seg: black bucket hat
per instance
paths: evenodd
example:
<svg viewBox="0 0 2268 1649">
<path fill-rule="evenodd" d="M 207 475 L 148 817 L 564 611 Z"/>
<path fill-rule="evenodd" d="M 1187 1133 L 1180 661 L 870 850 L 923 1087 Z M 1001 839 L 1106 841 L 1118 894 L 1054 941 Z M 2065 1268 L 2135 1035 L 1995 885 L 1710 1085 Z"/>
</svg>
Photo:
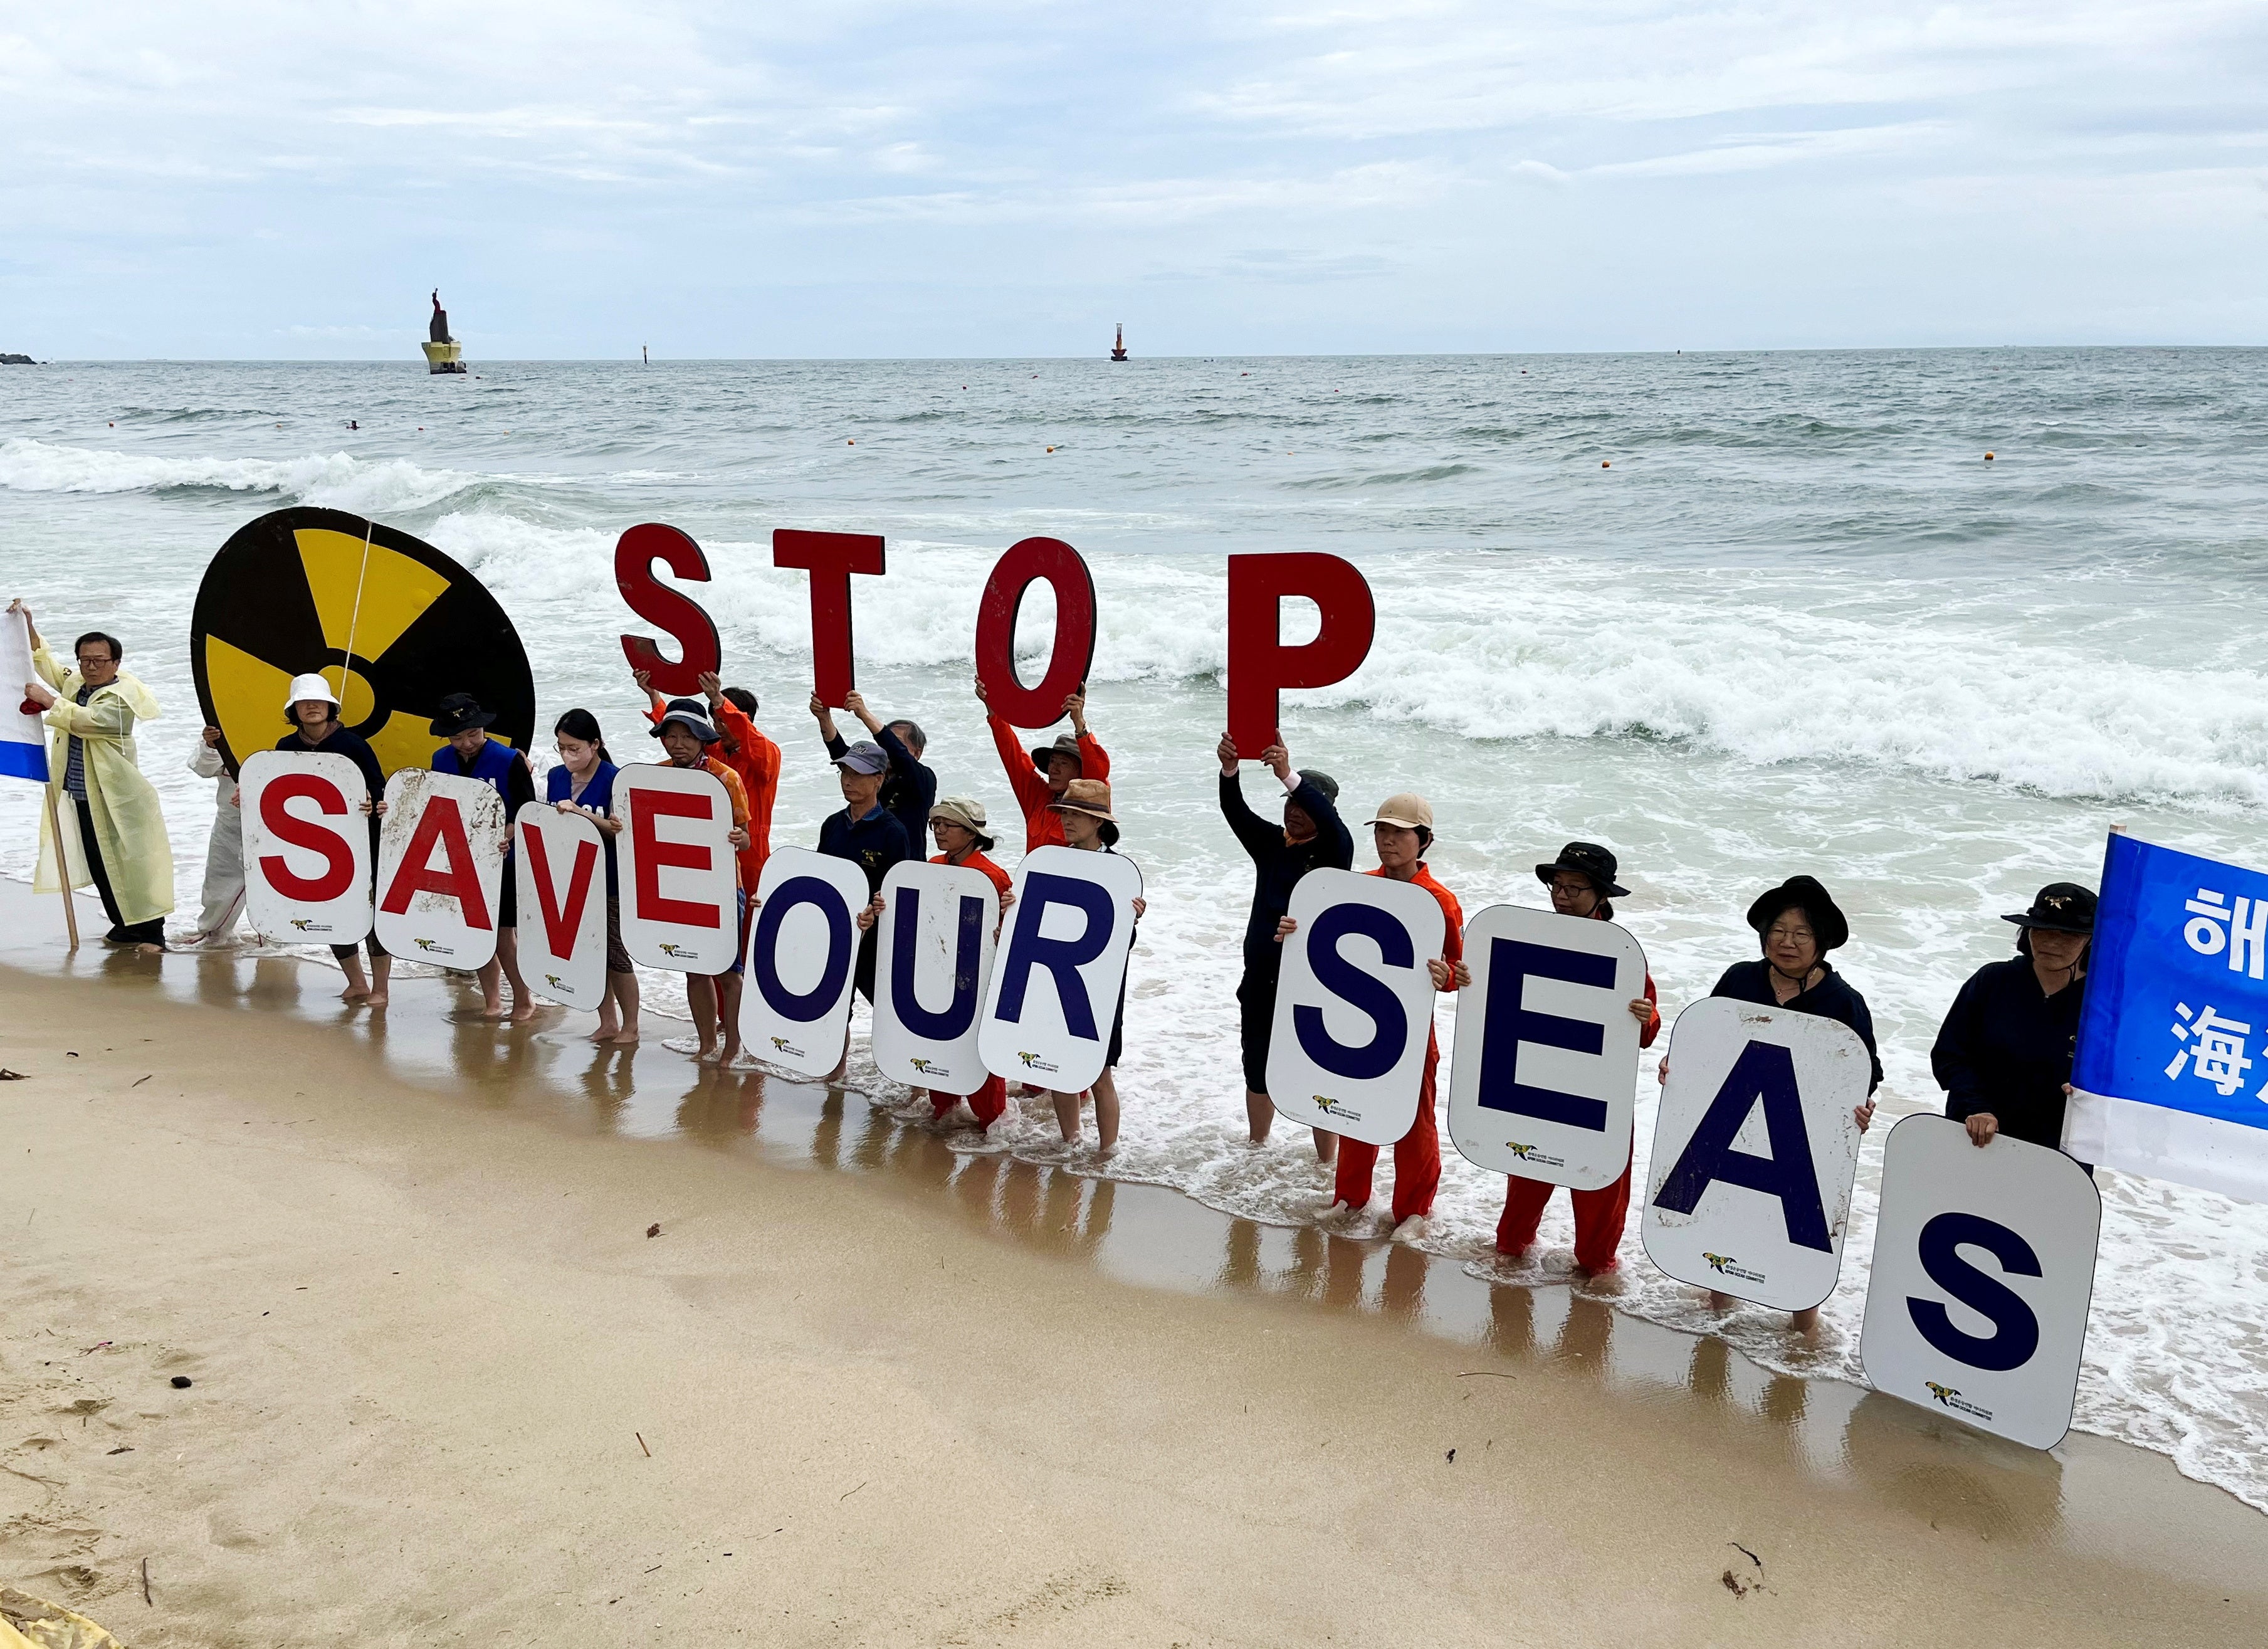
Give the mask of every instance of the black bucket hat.
<svg viewBox="0 0 2268 1649">
<path fill-rule="evenodd" d="M 1554 861 L 1535 865 L 1538 880 L 1549 887 L 1558 872 L 1565 871 L 1585 875 L 1601 898 L 1628 897 L 1629 890 L 1617 884 L 1618 863 L 1616 854 L 1605 847 L 1591 843 L 1573 842 L 1566 844 Z"/>
<path fill-rule="evenodd" d="M 2097 894 L 2080 885 L 2060 881 L 2042 887 L 2027 912 L 2005 916 L 2002 919 L 2027 930 L 2036 929 L 2090 936 L 2094 929 L 2098 902 Z"/>
<path fill-rule="evenodd" d="M 1844 946 L 1849 939 L 1849 922 L 1822 884 L 1809 876 L 1797 875 L 1764 894 L 1752 904 L 1747 914 L 1747 922 L 1761 936 L 1781 913 L 1792 908 L 1802 909 L 1810 922 L 1822 954 Z"/>
<path fill-rule="evenodd" d="M 471 694 L 455 693 L 446 696 L 438 704 L 436 716 L 429 725 L 429 732 L 434 736 L 451 738 L 462 732 L 490 726 L 497 718 L 495 714 L 485 711 Z"/>
</svg>

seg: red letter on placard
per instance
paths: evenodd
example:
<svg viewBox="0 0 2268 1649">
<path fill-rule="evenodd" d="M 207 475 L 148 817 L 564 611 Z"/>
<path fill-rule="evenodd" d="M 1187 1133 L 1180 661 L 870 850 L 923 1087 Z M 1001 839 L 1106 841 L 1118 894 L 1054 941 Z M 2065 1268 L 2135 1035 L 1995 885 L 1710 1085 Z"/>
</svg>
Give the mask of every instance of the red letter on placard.
<svg viewBox="0 0 2268 1649">
<path fill-rule="evenodd" d="M 556 898 L 542 831 L 522 825 L 519 831 L 522 850 L 526 851 L 551 955 L 564 957 L 571 955 L 599 856 L 598 845 L 587 841 L 578 841 L 564 902 Z"/>
<path fill-rule="evenodd" d="M 1093 578 L 1075 548 L 1057 539 L 1034 537 L 1013 544 L 992 570 L 982 599 L 976 637 L 976 666 L 991 712 L 1015 727 L 1045 727 L 1062 718 L 1064 699 L 1082 687 L 1091 666 L 1096 641 L 1097 615 Z M 1025 688 L 1016 673 L 1013 652 L 1018 611 L 1032 584 L 1043 578 L 1053 586 L 1057 602 L 1056 633 L 1046 674 L 1035 688 Z"/>
<path fill-rule="evenodd" d="M 379 907 L 389 914 L 405 914 L 414 894 L 431 892 L 458 900 L 468 928 L 485 930 L 492 926 L 459 806 L 453 797 L 435 794 L 428 795 L 394 878 Z M 430 865 L 437 843 L 446 859 L 446 868 L 437 871 Z"/>
<path fill-rule="evenodd" d="M 622 534 L 615 551 L 615 575 L 620 593 L 635 613 L 666 629 L 681 648 L 682 661 L 671 664 L 648 638 L 623 634 L 620 640 L 631 669 L 649 672 L 654 688 L 669 696 L 690 696 L 699 691 L 698 676 L 720 669 L 721 653 L 717 630 L 705 611 L 682 593 L 661 583 L 652 571 L 655 562 L 664 563 L 678 578 L 707 582 L 711 574 L 703 554 L 690 537 L 673 526 L 650 523 L 632 526 Z"/>
<path fill-rule="evenodd" d="M 1244 759 L 1256 759 L 1263 749 L 1278 741 L 1278 693 L 1283 688 L 1312 688 L 1331 685 L 1349 677 L 1366 658 L 1374 633 L 1374 606 L 1366 581 L 1355 566 L 1335 556 L 1314 552 L 1233 555 L 1228 558 L 1227 697 L 1229 733 Z M 1280 642 L 1280 604 L 1286 595 L 1312 599 L 1322 611 L 1321 628 L 1314 641 L 1288 648 Z"/>
<path fill-rule="evenodd" d="M 775 565 L 809 571 L 815 690 L 825 705 L 840 708 L 856 684 L 850 578 L 853 573 L 881 576 L 885 571 L 884 541 L 881 536 L 776 528 L 773 536 Z"/>
<path fill-rule="evenodd" d="M 669 866 L 705 872 L 711 864 L 711 850 L 703 844 L 661 841 L 655 833 L 657 817 L 664 815 L 706 820 L 713 817 L 713 802 L 709 796 L 655 789 L 640 789 L 630 813 L 636 872 L 634 894 L 636 914 L 640 920 L 712 929 L 721 927 L 721 908 L 715 903 L 673 899 L 660 894 L 659 871 Z"/>
<path fill-rule="evenodd" d="M 335 832 L 288 813 L 287 803 L 302 798 L 313 799 L 320 813 L 342 816 L 349 812 L 345 799 L 335 783 L 309 772 L 280 774 L 263 787 L 260 806 L 261 824 L 269 835 L 285 844 L 322 855 L 326 868 L 313 880 L 293 874 L 283 855 L 266 855 L 259 860 L 261 871 L 269 886 L 286 898 L 307 903 L 324 903 L 342 895 L 353 880 L 352 848 Z"/>
</svg>

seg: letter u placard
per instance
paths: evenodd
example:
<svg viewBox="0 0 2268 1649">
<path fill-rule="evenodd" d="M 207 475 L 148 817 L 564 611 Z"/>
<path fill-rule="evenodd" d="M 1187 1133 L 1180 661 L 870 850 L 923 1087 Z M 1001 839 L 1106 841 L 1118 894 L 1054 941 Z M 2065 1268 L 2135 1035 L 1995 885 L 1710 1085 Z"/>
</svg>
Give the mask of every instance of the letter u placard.
<svg viewBox="0 0 2268 1649">
<path fill-rule="evenodd" d="M 1825 1301 L 1837 1284 L 1861 1137 L 1853 1112 L 1867 1098 L 1872 1064 L 1863 1042 L 1846 1025 L 1818 1017 L 1709 997 L 1688 1007 L 1673 1027 L 1668 1075 L 1657 1113 L 1640 1232 L 1646 1252 L 1658 1268 L 1678 1280 L 1783 1310 L 1806 1309 Z"/>
<path fill-rule="evenodd" d="M 612 811 L 625 825 L 616 839 L 621 938 L 633 962 L 677 972 L 714 975 L 727 971 L 740 952 L 736 862 L 728 840 L 733 826 L 730 800 L 720 781 L 704 770 L 663 764 L 636 764 L 620 768 L 615 784 Z"/>
<path fill-rule="evenodd" d="M 1024 857 L 1012 884 L 1015 897 L 986 993 L 978 1043 L 985 1069 L 1005 1078 L 1057 1092 L 1085 1091 L 1101 1074 L 1122 996 L 1135 920 L 1131 903 L 1143 891 L 1139 870 L 1117 854 L 1046 845 Z"/>
<path fill-rule="evenodd" d="M 880 919 L 872 1047 L 878 1068 L 889 1079 L 944 1093 L 974 1093 L 988 1077 L 980 1056 L 978 1013 L 992 968 L 999 911 L 996 887 L 986 874 L 965 866 L 907 861 L 891 868 L 882 887 L 885 909 Z"/>
<path fill-rule="evenodd" d="M 858 865 L 801 848 L 781 848 L 768 857 L 758 890 L 758 904 L 752 921 L 740 1016 L 744 1045 L 755 1057 L 801 1076 L 823 1078 L 842 1061 L 847 1041 L 850 1002 L 861 940 L 854 918 L 870 900 L 867 880 Z"/>
<path fill-rule="evenodd" d="M 1285 941 L 1266 1077 L 1276 1109 L 1299 1123 L 1381 1146 L 1401 1139 L 1415 1121 L 1436 992 L 1425 965 L 1445 950 L 1443 908 L 1430 893 L 1413 885 L 1332 869 L 1313 870 L 1297 883 L 1288 911 L 1299 926 Z"/>
<path fill-rule="evenodd" d="M 1859 1349 L 1866 1377 L 1878 1390 L 2039 1450 L 2055 1447 L 2070 1426 L 2089 1314 L 2101 1218 L 2100 1196 L 2085 1170 L 2061 1152 L 2000 1135 L 1981 1149 L 1972 1144 L 1962 1123 L 1925 1114 L 1904 1118 L 1891 1130 L 1886 1146 L 1873 1262 Z"/>
<path fill-rule="evenodd" d="M 362 770 L 345 756 L 329 753 L 258 751 L 244 760 L 239 783 L 247 912 L 255 932 L 287 942 L 356 944 L 371 931 L 372 915 L 370 818 L 361 810 L 368 791 Z"/>
<path fill-rule="evenodd" d="M 416 768 L 394 771 L 386 788 L 387 813 L 382 821 L 374 929 L 379 942 L 395 957 L 462 971 L 484 966 L 495 955 L 501 877 L 509 828 L 503 799 L 495 787 L 480 780 Z"/>
<path fill-rule="evenodd" d="M 1459 994 L 1447 1123 L 1459 1153 L 1484 1169 L 1585 1190 L 1601 1189 L 1619 1179 L 1629 1159 L 1640 1028 L 1627 1005 L 1643 993 L 1647 965 L 1636 939 L 1614 924 L 1515 906 L 1493 906 L 1467 922 L 1464 953 L 1474 983 Z"/>
<path fill-rule="evenodd" d="M 533 801 L 522 805 L 515 821 L 519 957 L 524 977 L 535 995 L 572 1009 L 594 1012 L 601 1006 L 606 988 L 606 883 L 604 842 L 596 826 L 583 813 L 562 813 L 549 804 Z"/>
</svg>

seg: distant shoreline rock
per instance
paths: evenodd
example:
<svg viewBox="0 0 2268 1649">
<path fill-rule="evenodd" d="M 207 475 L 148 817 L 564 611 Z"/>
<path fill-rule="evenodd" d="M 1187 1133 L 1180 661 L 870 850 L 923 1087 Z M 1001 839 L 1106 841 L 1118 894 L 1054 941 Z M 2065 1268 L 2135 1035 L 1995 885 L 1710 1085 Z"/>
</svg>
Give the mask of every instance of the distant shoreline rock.
<svg viewBox="0 0 2268 1649">
<path fill-rule="evenodd" d="M 34 359 L 27 355 L 12 353 L 0 353 L 0 364 L 12 365 L 17 364 L 30 365 L 38 364 Z"/>
</svg>

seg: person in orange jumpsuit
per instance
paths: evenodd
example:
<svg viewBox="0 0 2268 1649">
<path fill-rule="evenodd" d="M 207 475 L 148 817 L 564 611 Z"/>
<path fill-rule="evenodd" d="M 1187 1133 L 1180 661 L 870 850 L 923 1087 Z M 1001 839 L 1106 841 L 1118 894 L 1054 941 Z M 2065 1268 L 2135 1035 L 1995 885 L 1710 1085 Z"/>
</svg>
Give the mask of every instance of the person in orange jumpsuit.
<svg viewBox="0 0 2268 1649">
<path fill-rule="evenodd" d="M 1448 992 L 1470 981 L 1462 960 L 1462 912 L 1457 898 L 1434 878 L 1422 858 L 1433 841 L 1432 808 L 1422 796 L 1403 792 L 1388 799 L 1370 822 L 1380 864 L 1370 874 L 1422 887 L 1438 901 L 1446 924 L 1441 953 L 1426 963 L 1435 990 Z M 1439 1042 L 1430 1018 L 1417 1115 L 1409 1131 L 1394 1145 L 1395 1182 L 1390 1207 L 1397 1234 L 1407 1223 L 1430 1215 L 1443 1169 L 1435 1112 Z M 1357 1212 L 1369 1204 L 1379 1146 L 1343 1136 L 1336 1154 L 1334 1211 Z M 1296 919 L 1285 916 L 1278 924 L 1279 938 L 1296 931 Z"/>
<path fill-rule="evenodd" d="M 1027 853 L 1044 845 L 1064 845 L 1065 839 L 1061 815 L 1050 810 L 1072 779 L 1108 780 L 1110 765 L 1107 754 L 1088 731 L 1084 717 L 1085 687 L 1065 697 L 1063 712 L 1071 718 L 1074 734 L 1058 736 L 1050 745 L 1025 749 L 1016 730 L 990 710 L 988 690 L 980 678 L 974 690 L 987 705 L 987 721 L 1027 825 Z"/>
<path fill-rule="evenodd" d="M 737 855 L 741 887 L 753 901 L 770 846 L 770 829 L 782 764 L 781 748 L 755 726 L 753 718 L 758 708 L 757 697 L 747 688 L 722 687 L 717 673 L 704 673 L 696 679 L 710 709 L 710 719 L 723 739 L 711 755 L 737 774 L 747 805 L 749 845 Z M 633 679 L 650 698 L 648 718 L 658 725 L 664 714 L 666 700 L 652 688 L 649 673 L 637 670 Z"/>
<path fill-rule="evenodd" d="M 651 735 L 660 740 L 667 764 L 707 772 L 717 778 L 726 792 L 733 824 L 728 838 L 738 862 L 748 847 L 749 808 L 738 772 L 709 754 L 723 737 L 703 715 L 699 701 L 675 698 L 662 705 Z M 730 1066 L 741 1050 L 738 1017 L 744 973 L 747 913 L 754 889 L 743 884 L 738 890 L 741 946 L 728 970 L 717 975 L 688 973 L 685 975 L 688 1010 L 696 1027 L 700 1061 Z"/>
<path fill-rule="evenodd" d="M 966 866 L 981 872 L 994 884 L 1003 914 L 1013 902 L 1011 875 L 986 856 L 997 843 L 987 832 L 987 816 L 980 802 L 963 797 L 941 798 L 930 812 L 930 826 L 935 843 L 941 850 L 929 862 Z M 977 1093 L 964 1097 L 980 1128 L 988 1129 L 1005 1111 L 1006 1095 L 1005 1078 L 991 1073 Z M 942 1119 L 964 1096 L 930 1091 L 935 1115 Z"/>
<path fill-rule="evenodd" d="M 1538 879 L 1549 887 L 1553 908 L 1559 915 L 1605 921 L 1614 920 L 1613 898 L 1627 896 L 1628 890 L 1617 885 L 1618 862 L 1612 851 L 1595 843 L 1569 843 L 1554 861 L 1535 866 Z M 1630 1145 L 1626 1142 L 1624 1168 L 1614 1184 L 1594 1190 L 1570 1189 L 1576 1233 L 1575 1263 L 1587 1275 L 1614 1271 L 1628 1211 L 1631 1173 Z M 1506 1198 L 1495 1243 L 1499 1252 L 1516 1258 L 1524 1255 L 1535 1242 L 1540 1219 L 1555 1188 L 1549 1182 L 1508 1175 Z M 1652 1046 L 1661 1027 L 1654 981 L 1646 975 L 1643 997 L 1631 999 L 1627 1010 L 1640 1022 L 1640 1048 Z"/>
</svg>

